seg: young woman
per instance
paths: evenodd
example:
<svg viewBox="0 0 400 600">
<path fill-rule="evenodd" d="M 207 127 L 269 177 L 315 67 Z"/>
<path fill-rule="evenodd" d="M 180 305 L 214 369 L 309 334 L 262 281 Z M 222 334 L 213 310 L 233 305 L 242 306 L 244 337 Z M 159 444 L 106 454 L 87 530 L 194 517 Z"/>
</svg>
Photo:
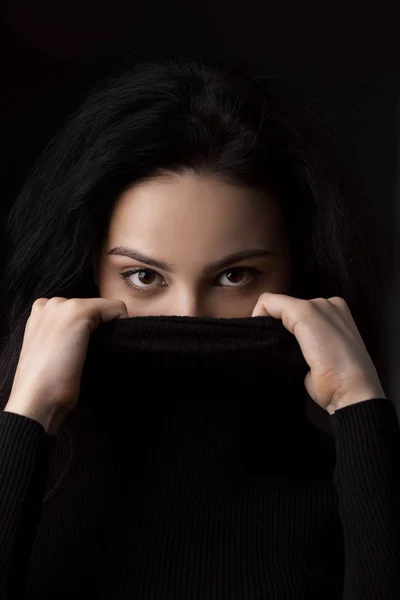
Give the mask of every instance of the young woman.
<svg viewBox="0 0 400 600">
<path fill-rule="evenodd" d="M 41 425 L 47 434 L 54 436 L 77 403 L 82 371 L 90 336 L 101 323 L 120 318 L 169 315 L 192 317 L 240 318 L 268 315 L 281 320 L 298 339 L 305 357 L 314 362 L 323 355 L 311 356 L 310 339 L 295 324 L 308 320 L 310 330 L 322 330 L 323 342 L 337 340 L 337 355 L 353 350 L 355 367 L 348 376 L 352 386 L 319 376 L 313 368 L 306 384 L 311 397 L 330 413 L 356 402 L 385 397 L 377 373 L 376 273 L 355 217 L 340 193 L 324 138 L 311 126 L 309 113 L 282 91 L 277 82 L 219 64 L 205 64 L 192 58 L 147 61 L 125 70 L 96 87 L 48 145 L 31 171 L 8 217 L 5 245 L 10 250 L 2 284 L 3 311 L 8 329 L 0 359 L 0 382 L 3 414 L 21 415 Z M 346 329 L 352 336 L 343 343 Z M 365 345 L 357 335 L 356 322 Z"/>
</svg>

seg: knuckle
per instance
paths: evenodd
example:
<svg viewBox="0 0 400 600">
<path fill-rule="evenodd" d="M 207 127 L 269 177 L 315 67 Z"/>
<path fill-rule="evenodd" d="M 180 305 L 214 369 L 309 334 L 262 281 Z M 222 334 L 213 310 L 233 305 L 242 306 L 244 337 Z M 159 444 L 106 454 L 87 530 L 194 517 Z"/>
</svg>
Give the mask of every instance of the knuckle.
<svg viewBox="0 0 400 600">
<path fill-rule="evenodd" d="M 267 298 L 269 295 L 269 293 L 264 292 L 262 293 L 261 293 L 258 299 L 258 302 L 262 302 L 263 300 L 267 299 Z"/>
<path fill-rule="evenodd" d="M 68 316 L 76 321 L 87 323 L 95 323 L 99 320 L 98 309 L 96 305 L 95 305 L 87 299 L 75 298 L 70 298 L 66 303 L 66 308 Z"/>
<path fill-rule="evenodd" d="M 81 309 L 82 307 L 82 303 L 80 299 L 74 298 L 70 298 L 72 299 L 68 299 L 66 303 L 66 307 L 70 310 L 75 311 L 73 310 Z"/>
<path fill-rule="evenodd" d="M 347 306 L 347 302 L 344 299 L 344 298 L 337 296 L 334 297 L 330 299 L 336 300 L 335 301 L 336 303 L 342 306 Z"/>
<path fill-rule="evenodd" d="M 35 309 L 40 308 L 46 305 L 49 299 L 41 297 L 34 301 L 32 305 L 32 309 Z"/>
<path fill-rule="evenodd" d="M 59 306 L 59 305 L 63 304 L 64 301 L 65 303 L 65 299 L 60 297 L 51 297 L 48 301 L 47 303 L 49 307 Z"/>
<path fill-rule="evenodd" d="M 72 318 L 77 319 L 83 317 L 87 318 L 90 314 L 89 307 L 84 305 L 81 299 L 73 298 L 67 300 L 65 304 L 65 310 L 68 316 Z"/>
</svg>

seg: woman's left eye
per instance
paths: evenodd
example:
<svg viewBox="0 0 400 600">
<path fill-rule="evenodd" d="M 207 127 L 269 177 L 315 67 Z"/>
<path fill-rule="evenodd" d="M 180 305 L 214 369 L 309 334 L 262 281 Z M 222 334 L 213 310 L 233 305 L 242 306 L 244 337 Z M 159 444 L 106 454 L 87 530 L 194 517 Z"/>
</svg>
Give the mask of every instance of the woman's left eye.
<svg viewBox="0 0 400 600">
<path fill-rule="evenodd" d="M 262 273 L 263 272 L 253 267 L 247 267 L 249 268 L 241 267 L 236 267 L 238 268 L 233 268 L 228 270 L 221 274 L 221 276 L 228 275 L 230 276 L 233 273 L 240 273 L 238 274 L 245 272 L 249 273 L 249 278 L 251 281 L 255 279 L 258 275 Z M 250 281 L 246 281 L 245 283 L 241 283 L 241 284 L 237 286 L 233 285 L 229 285 L 226 287 L 241 287 L 248 284 L 247 283 Z M 235 281 L 232 283 L 236 283 Z"/>
<path fill-rule="evenodd" d="M 231 287 L 233 288 L 244 287 L 255 280 L 263 271 L 260 270 L 254 267 L 235 267 L 227 270 L 219 275 L 218 280 L 223 276 L 232 277 L 232 273 L 234 276 L 239 273 L 239 277 L 241 279 L 240 274 L 244 273 L 248 273 L 249 276 L 245 282 L 230 281 L 234 285 L 224 284 L 220 287 Z M 144 292 L 145 293 L 153 290 L 155 288 L 145 284 L 141 286 L 136 285 L 131 282 L 130 277 L 135 274 L 142 273 L 152 274 L 160 276 L 157 272 L 151 269 L 143 268 L 137 268 L 119 273 L 119 274 L 129 288 L 134 290 L 140 293 Z M 167 287 L 165 284 L 158 287 Z"/>
</svg>

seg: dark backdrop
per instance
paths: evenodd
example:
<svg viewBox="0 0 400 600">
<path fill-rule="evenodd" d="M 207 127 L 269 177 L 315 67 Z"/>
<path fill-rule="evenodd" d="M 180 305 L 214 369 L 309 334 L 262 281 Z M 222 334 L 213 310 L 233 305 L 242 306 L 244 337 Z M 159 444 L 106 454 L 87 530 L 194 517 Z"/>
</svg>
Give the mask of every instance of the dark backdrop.
<svg viewBox="0 0 400 600">
<path fill-rule="evenodd" d="M 399 351 L 397 343 L 399 294 L 396 267 L 399 217 L 395 193 L 397 153 L 396 111 L 400 81 L 400 45 L 395 1 L 366 4 L 363 0 L 300 3 L 295 1 L 257 2 L 253 0 L 235 5 L 225 0 L 125 3 L 118 0 L 103 5 L 85 0 L 22 2 L 18 0 L 3 0 L 1 11 L 2 111 L 1 224 L 22 184 L 27 168 L 69 111 L 97 78 L 108 72 L 110 65 L 127 53 L 151 50 L 200 51 L 250 59 L 265 73 L 278 76 L 305 100 L 319 106 L 331 128 L 346 169 L 356 183 L 358 201 L 373 233 L 374 252 L 380 255 L 385 300 L 377 317 L 382 323 L 382 345 L 388 356 L 387 395 L 391 397 L 400 411 L 400 376 L 397 380 Z"/>
</svg>

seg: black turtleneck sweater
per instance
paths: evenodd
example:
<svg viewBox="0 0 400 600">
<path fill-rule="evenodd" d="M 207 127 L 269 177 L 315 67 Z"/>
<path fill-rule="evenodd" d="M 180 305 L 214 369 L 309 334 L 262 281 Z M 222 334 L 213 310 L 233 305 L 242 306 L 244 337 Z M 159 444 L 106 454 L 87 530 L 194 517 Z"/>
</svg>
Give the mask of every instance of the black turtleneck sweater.
<svg viewBox="0 0 400 600">
<path fill-rule="evenodd" d="M 331 430 L 331 436 L 308 420 L 304 379 L 309 368 L 295 339 L 278 320 L 268 317 L 237 319 L 173 317 L 124 318 L 101 325 L 91 336 L 83 372 L 78 405 L 68 416 L 56 435 L 48 435 L 37 421 L 12 413 L 0 411 L 0 600 L 94 599 L 99 600 L 304 600 L 400 600 L 400 430 L 394 405 L 387 399 L 375 397 L 329 414 L 318 407 Z"/>
</svg>

